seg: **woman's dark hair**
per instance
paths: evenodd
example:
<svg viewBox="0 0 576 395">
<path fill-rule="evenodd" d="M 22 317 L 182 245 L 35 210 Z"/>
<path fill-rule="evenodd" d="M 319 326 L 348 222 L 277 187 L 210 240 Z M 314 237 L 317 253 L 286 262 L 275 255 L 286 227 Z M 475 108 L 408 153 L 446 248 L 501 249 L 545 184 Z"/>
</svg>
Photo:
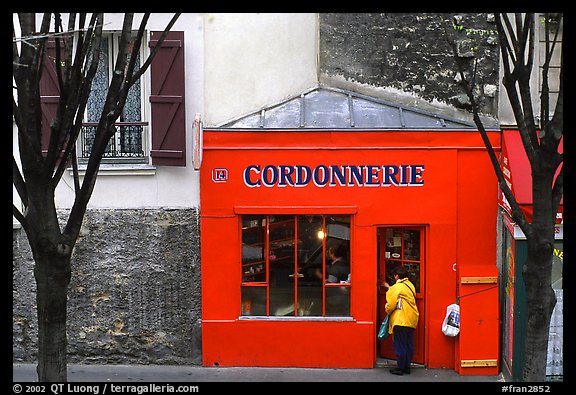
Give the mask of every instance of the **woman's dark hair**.
<svg viewBox="0 0 576 395">
<path fill-rule="evenodd" d="M 397 274 L 399 278 L 400 279 L 407 278 L 408 276 L 408 271 L 406 267 L 404 266 L 398 266 L 395 270 L 395 274 Z"/>
</svg>

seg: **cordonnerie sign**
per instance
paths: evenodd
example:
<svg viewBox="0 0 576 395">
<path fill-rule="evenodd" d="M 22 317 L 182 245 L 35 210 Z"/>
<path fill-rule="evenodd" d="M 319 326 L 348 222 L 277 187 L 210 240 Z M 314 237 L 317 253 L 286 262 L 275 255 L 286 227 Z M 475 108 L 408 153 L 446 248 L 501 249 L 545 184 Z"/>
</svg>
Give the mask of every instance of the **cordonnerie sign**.
<svg viewBox="0 0 576 395">
<path fill-rule="evenodd" d="M 326 165 L 322 164 L 312 167 L 305 165 L 267 165 L 263 166 L 254 164 L 246 167 L 243 172 L 243 178 L 245 185 L 252 188 L 265 187 L 305 187 L 311 184 L 317 187 L 387 187 L 424 186 L 423 174 L 425 165 L 416 164 L 386 165 Z"/>
</svg>

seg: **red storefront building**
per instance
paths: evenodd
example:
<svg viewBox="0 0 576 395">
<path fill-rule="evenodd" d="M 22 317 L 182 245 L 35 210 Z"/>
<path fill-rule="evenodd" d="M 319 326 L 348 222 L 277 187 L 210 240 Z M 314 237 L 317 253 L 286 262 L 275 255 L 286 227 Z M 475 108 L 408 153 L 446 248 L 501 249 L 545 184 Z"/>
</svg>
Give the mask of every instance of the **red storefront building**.
<svg viewBox="0 0 576 395">
<path fill-rule="evenodd" d="M 204 366 L 229 366 L 373 368 L 380 358 L 395 359 L 390 338 L 378 342 L 376 333 L 384 315 L 385 293 L 378 285 L 390 279 L 390 271 L 399 264 L 408 267 L 411 281 L 415 284 L 420 319 L 416 334 L 414 362 L 431 368 L 451 368 L 464 375 L 490 375 L 499 373 L 499 313 L 496 233 L 498 208 L 497 182 L 481 137 L 474 125 L 341 90 L 324 88 L 311 90 L 305 94 L 221 127 L 202 130 L 201 203 L 202 334 Z M 350 275 L 335 279 L 328 275 L 328 248 L 338 246 L 345 248 Z M 455 337 L 446 337 L 441 330 L 448 304 L 459 303 L 461 312 L 460 333 Z M 488 132 L 492 145 L 500 151 L 500 131 Z"/>
</svg>

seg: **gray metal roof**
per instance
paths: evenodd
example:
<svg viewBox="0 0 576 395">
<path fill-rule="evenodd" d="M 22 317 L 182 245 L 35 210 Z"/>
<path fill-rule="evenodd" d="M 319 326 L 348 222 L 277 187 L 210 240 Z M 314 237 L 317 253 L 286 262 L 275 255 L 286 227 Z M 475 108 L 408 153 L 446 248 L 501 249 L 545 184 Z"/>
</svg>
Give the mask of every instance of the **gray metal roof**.
<svg viewBox="0 0 576 395">
<path fill-rule="evenodd" d="M 221 126 L 220 128 L 249 129 L 346 129 L 352 128 L 361 129 L 477 129 L 474 124 L 425 111 L 396 104 L 348 91 L 332 88 L 316 88 L 301 95 L 261 110 Z"/>
</svg>

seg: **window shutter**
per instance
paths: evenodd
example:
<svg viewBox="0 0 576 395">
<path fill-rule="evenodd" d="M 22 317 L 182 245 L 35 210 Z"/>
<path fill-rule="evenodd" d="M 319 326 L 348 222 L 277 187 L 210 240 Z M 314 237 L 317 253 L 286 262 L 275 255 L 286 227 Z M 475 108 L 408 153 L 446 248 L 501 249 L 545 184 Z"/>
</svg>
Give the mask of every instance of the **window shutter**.
<svg viewBox="0 0 576 395">
<path fill-rule="evenodd" d="M 185 110 L 184 37 L 184 31 L 173 31 L 168 34 L 151 64 L 151 123 L 152 145 L 150 153 L 153 165 L 180 166 L 186 166 L 186 143 Z M 149 47 L 153 49 L 162 32 L 151 32 Z"/>
<path fill-rule="evenodd" d="M 56 45 L 55 40 L 49 39 L 46 43 L 45 53 L 43 63 L 43 68 L 39 86 L 42 118 L 41 131 L 42 154 L 46 155 L 48 150 L 51 132 L 50 126 L 55 118 L 60 97 L 60 92 L 56 70 Z M 61 47 L 61 57 L 63 57 L 63 47 Z"/>
</svg>

